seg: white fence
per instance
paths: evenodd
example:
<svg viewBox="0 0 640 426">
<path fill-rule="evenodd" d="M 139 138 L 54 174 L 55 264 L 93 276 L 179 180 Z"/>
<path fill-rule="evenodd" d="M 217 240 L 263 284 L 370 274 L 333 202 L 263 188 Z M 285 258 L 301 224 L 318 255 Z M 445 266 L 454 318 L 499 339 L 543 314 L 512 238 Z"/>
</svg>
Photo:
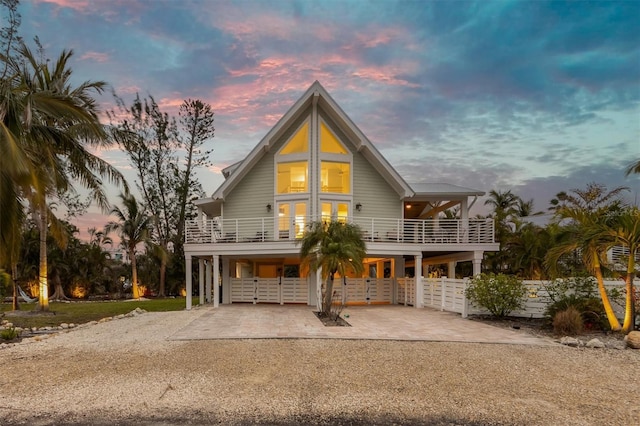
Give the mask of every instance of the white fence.
<svg viewBox="0 0 640 426">
<path fill-rule="evenodd" d="M 306 279 L 292 278 L 286 278 L 231 278 L 231 302 L 268 303 L 307 303 L 308 297 L 308 285 Z"/>
<path fill-rule="evenodd" d="M 408 306 L 415 306 L 415 278 L 399 278 L 395 279 L 389 278 L 348 278 L 344 280 L 337 280 L 334 284 L 335 297 L 349 305 L 362 304 L 390 304 L 394 302 Z M 260 303 L 308 303 L 308 284 L 306 279 L 294 278 L 231 278 L 231 302 Z M 490 312 L 470 303 L 464 295 L 470 279 L 442 278 L 423 278 L 423 306 L 441 310 L 459 313 L 464 317 L 471 315 L 484 315 Z M 523 281 L 527 288 L 527 295 L 524 309 L 510 313 L 511 316 L 534 318 L 542 318 L 550 299 L 545 288 L 546 281 Z M 625 287 L 623 281 L 604 281 L 608 290 L 615 288 L 621 290 Z M 614 310 L 620 318 L 624 313 L 624 307 L 612 300 Z"/>
<path fill-rule="evenodd" d="M 469 283 L 469 279 L 451 279 L 444 277 L 423 279 L 423 302 L 424 306 L 442 310 L 460 313 L 464 317 L 475 314 L 484 315 L 490 312 L 472 304 L 467 300 L 464 294 Z M 535 281 L 525 280 L 524 283 L 528 288 L 524 309 L 511 312 L 509 316 L 535 318 L 542 318 L 550 301 L 545 285 L 549 281 Z M 605 281 L 605 287 L 609 290 L 616 288 L 622 290 L 625 284 L 620 281 Z M 624 306 L 612 301 L 614 311 L 621 317 L 624 313 Z"/>
<path fill-rule="evenodd" d="M 404 304 L 406 306 L 415 306 L 415 278 L 397 278 L 396 280 L 397 284 L 396 289 L 396 303 L 400 304 Z"/>
<path fill-rule="evenodd" d="M 346 279 L 335 282 L 333 290 L 337 298 L 348 305 L 361 304 L 391 304 L 393 300 L 393 279 L 389 278 L 346 278 Z"/>
</svg>

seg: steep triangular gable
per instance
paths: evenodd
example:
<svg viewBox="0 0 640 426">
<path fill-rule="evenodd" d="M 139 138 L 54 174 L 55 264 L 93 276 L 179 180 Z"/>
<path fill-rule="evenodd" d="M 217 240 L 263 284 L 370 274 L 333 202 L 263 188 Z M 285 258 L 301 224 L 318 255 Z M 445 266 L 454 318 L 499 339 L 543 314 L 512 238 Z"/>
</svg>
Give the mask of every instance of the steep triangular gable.
<svg viewBox="0 0 640 426">
<path fill-rule="evenodd" d="M 412 196 L 413 192 L 411 188 L 344 112 L 317 80 L 309 88 L 303 95 L 287 112 L 265 136 L 260 142 L 215 192 L 212 196 L 213 199 L 224 199 L 226 194 L 231 191 L 263 156 L 289 127 L 310 105 L 318 103 L 355 145 L 357 150 L 372 164 L 398 194 L 400 199 Z"/>
</svg>

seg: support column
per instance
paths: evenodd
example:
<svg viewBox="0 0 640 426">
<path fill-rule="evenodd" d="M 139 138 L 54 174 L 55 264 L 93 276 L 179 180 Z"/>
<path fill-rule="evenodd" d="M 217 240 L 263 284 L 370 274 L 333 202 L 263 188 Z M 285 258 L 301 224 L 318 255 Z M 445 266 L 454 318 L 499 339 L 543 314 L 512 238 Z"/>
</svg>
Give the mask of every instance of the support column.
<svg viewBox="0 0 640 426">
<path fill-rule="evenodd" d="M 211 281 L 212 277 L 211 271 L 212 267 L 212 263 L 210 259 L 206 261 L 205 284 L 205 297 L 206 303 L 211 303 L 212 299 L 211 297 L 212 289 L 212 285 Z"/>
<path fill-rule="evenodd" d="M 394 257 L 393 260 L 394 265 L 393 270 L 394 270 L 393 291 L 393 296 L 392 304 L 399 304 L 398 295 L 399 290 L 398 282 L 398 278 L 405 278 L 405 263 L 403 257 Z M 402 302 L 404 303 L 404 299 Z"/>
<path fill-rule="evenodd" d="M 460 209 L 461 213 L 461 221 L 462 231 L 460 236 L 462 240 L 461 242 L 465 243 L 469 242 L 469 210 L 467 197 L 461 201 Z"/>
<path fill-rule="evenodd" d="M 203 259 L 199 259 L 198 265 L 199 269 L 199 304 L 202 305 L 204 304 L 204 288 L 205 266 L 205 260 Z"/>
<path fill-rule="evenodd" d="M 448 261 L 448 266 L 447 277 L 450 278 L 455 278 L 455 270 L 456 262 L 454 261 L 450 261 L 449 263 Z"/>
<path fill-rule="evenodd" d="M 421 308 L 424 306 L 423 295 L 424 297 L 422 274 L 422 254 L 415 256 L 415 300 L 414 304 L 416 308 Z"/>
<path fill-rule="evenodd" d="M 186 292 L 186 310 L 191 310 L 192 306 L 192 258 L 190 254 L 185 254 L 185 270 Z"/>
<path fill-rule="evenodd" d="M 219 293 L 220 289 L 219 282 L 220 258 L 219 255 L 214 255 L 213 258 L 213 304 L 214 308 L 219 307 Z"/>
<path fill-rule="evenodd" d="M 230 274 L 230 261 L 228 257 L 224 257 L 222 260 L 222 280 L 223 304 L 231 304 L 231 297 Z"/>
<path fill-rule="evenodd" d="M 473 258 L 473 276 L 479 275 L 482 271 L 481 268 L 483 257 L 483 251 L 474 251 Z"/>
</svg>

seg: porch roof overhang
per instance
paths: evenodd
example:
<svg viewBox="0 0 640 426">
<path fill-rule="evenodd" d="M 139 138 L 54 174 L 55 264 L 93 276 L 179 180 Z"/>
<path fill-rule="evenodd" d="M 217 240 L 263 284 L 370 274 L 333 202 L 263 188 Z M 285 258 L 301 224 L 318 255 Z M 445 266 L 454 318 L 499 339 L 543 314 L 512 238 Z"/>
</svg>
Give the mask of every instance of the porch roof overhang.
<svg viewBox="0 0 640 426">
<path fill-rule="evenodd" d="M 414 192 L 414 195 L 404 199 L 407 201 L 411 200 L 420 201 L 456 200 L 464 199 L 471 196 L 481 196 L 486 193 L 483 191 L 464 187 L 446 183 L 411 183 L 410 185 Z"/>
<path fill-rule="evenodd" d="M 201 199 L 197 199 L 193 201 L 195 206 L 209 217 L 216 217 L 222 215 L 222 200 L 218 199 L 208 198 Z"/>
<path fill-rule="evenodd" d="M 470 197 L 474 197 L 474 200 L 467 207 L 467 209 L 473 205 L 478 196 L 484 195 L 484 191 L 468 188 L 446 183 L 412 183 L 411 186 L 414 191 L 414 196 L 404 198 L 405 212 L 405 218 L 419 218 L 434 217 L 441 212 L 459 205 Z"/>
</svg>

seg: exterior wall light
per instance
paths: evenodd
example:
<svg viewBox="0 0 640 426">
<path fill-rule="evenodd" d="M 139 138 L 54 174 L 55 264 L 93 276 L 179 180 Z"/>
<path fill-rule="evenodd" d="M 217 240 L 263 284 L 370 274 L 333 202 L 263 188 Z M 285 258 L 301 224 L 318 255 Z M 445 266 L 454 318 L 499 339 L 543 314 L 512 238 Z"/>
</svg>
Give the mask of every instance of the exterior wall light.
<svg viewBox="0 0 640 426">
<path fill-rule="evenodd" d="M 271 212 L 272 211 L 272 207 L 271 203 L 268 203 L 266 206 L 266 208 L 267 212 Z"/>
<path fill-rule="evenodd" d="M 357 208 L 355 209 L 359 212 L 362 211 L 362 207 L 363 207 L 361 203 L 357 203 L 355 207 Z"/>
</svg>

